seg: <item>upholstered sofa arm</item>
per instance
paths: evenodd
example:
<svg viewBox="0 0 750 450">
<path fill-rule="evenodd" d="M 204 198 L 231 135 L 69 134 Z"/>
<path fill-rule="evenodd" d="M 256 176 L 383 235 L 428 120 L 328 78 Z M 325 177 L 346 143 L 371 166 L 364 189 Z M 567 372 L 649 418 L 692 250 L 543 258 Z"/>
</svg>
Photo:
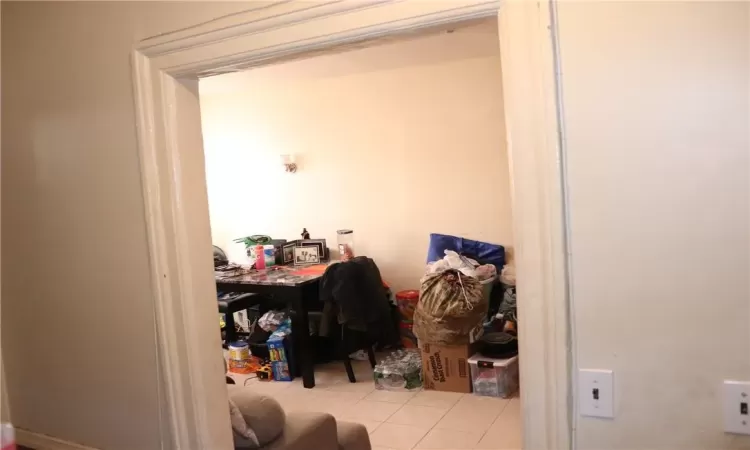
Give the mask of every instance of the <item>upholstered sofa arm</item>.
<svg viewBox="0 0 750 450">
<path fill-rule="evenodd" d="M 337 426 L 334 417 L 328 414 L 312 412 L 290 412 L 287 416 L 286 423 L 282 435 L 266 447 L 269 450 L 338 450 Z"/>
</svg>

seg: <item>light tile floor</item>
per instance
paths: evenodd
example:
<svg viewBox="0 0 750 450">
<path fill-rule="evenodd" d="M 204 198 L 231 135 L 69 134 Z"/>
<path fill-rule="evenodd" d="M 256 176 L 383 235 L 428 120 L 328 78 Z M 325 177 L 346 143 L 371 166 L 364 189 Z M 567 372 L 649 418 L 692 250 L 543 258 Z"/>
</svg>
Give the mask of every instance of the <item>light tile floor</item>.
<svg viewBox="0 0 750 450">
<path fill-rule="evenodd" d="M 374 450 L 403 449 L 431 449 L 435 450 L 482 449 L 508 450 L 521 448 L 521 427 L 520 402 L 518 398 L 502 399 L 475 396 L 471 394 L 425 391 L 415 393 L 395 392 L 375 390 L 372 378 L 372 370 L 367 362 L 353 362 L 358 383 L 349 383 L 341 362 L 316 366 L 316 388 L 304 389 L 300 378 L 290 382 L 263 382 L 240 375 L 229 374 L 241 385 L 276 398 L 287 411 L 301 410 L 327 412 L 339 419 L 365 424 L 369 432 Z"/>
</svg>

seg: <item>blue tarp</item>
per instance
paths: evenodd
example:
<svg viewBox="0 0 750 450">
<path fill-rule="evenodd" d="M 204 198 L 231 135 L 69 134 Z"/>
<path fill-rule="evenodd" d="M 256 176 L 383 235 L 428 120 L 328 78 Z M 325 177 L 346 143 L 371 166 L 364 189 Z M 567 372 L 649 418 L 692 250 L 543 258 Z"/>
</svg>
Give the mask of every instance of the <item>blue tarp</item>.
<svg viewBox="0 0 750 450">
<path fill-rule="evenodd" d="M 501 271 L 505 263 L 505 250 L 503 246 L 454 236 L 434 233 L 430 235 L 430 242 L 428 250 L 427 263 L 443 259 L 445 250 L 451 250 L 469 258 L 474 259 L 481 264 L 492 264 L 496 266 L 498 275 Z"/>
</svg>

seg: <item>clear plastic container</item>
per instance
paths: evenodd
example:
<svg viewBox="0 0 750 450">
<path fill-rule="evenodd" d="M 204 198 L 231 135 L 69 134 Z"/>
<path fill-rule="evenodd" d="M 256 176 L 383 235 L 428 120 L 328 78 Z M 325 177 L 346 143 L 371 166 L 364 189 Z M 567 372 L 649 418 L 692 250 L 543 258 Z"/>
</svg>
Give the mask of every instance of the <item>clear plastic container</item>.
<svg viewBox="0 0 750 450">
<path fill-rule="evenodd" d="M 339 251 L 341 261 L 348 261 L 354 257 L 354 239 L 353 230 L 345 229 L 337 230 L 337 240 Z"/>
<path fill-rule="evenodd" d="M 518 379 L 518 355 L 505 359 L 490 358 L 479 354 L 476 354 L 468 359 L 471 373 L 474 394 L 482 396 L 486 396 L 508 398 L 518 389 L 519 380 Z"/>
<path fill-rule="evenodd" d="M 275 257 L 275 249 L 274 245 L 263 245 L 263 253 L 265 265 L 267 268 L 275 265 L 276 258 Z"/>
</svg>

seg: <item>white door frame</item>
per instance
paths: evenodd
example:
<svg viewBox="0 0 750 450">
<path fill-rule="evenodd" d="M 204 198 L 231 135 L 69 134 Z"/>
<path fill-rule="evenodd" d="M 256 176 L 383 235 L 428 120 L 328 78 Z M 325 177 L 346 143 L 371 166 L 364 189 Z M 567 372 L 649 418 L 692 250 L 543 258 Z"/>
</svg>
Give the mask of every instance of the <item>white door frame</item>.
<svg viewBox="0 0 750 450">
<path fill-rule="evenodd" d="M 222 364 L 218 356 L 220 340 L 216 319 L 215 288 L 210 260 L 211 247 L 197 83 L 199 77 L 253 67 L 325 51 L 335 47 L 483 17 L 498 17 L 502 70 L 497 81 L 503 83 L 506 123 L 497 125 L 506 128 L 511 171 L 515 249 L 519 288 L 523 437 L 525 449 L 571 449 L 571 363 L 568 313 L 564 207 L 556 82 L 554 26 L 550 0 L 511 1 L 506 4 L 488 0 L 412 1 L 375 0 L 350 2 L 320 0 L 315 2 L 282 1 L 144 40 L 132 52 L 143 191 L 145 199 L 161 383 L 163 448 L 231 450 L 232 446 Z"/>
</svg>

